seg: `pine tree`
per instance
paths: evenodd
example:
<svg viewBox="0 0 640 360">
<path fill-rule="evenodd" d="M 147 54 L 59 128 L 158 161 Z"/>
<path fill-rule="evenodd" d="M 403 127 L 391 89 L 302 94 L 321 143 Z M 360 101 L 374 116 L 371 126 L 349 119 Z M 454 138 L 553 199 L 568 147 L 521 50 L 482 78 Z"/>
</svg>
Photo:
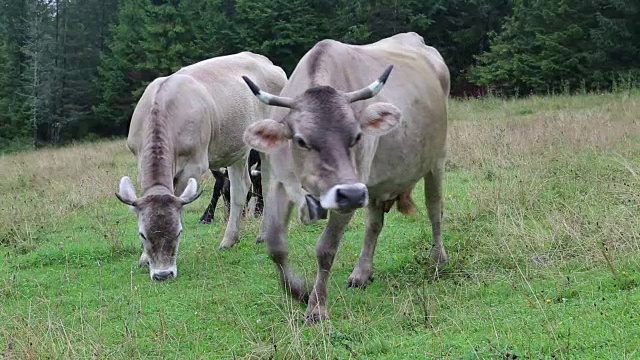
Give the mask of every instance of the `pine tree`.
<svg viewBox="0 0 640 360">
<path fill-rule="evenodd" d="M 527 1 L 521 0 L 514 3 L 513 15 L 507 21 L 502 32 L 493 36 L 490 50 L 479 57 L 480 64 L 473 72 L 473 80 L 478 84 L 494 87 L 507 94 L 524 94 L 574 91 L 581 88 L 594 89 L 610 87 L 614 78 L 622 73 L 637 72 L 639 67 L 634 60 L 639 55 L 637 24 L 638 6 L 631 0 L 606 0 L 592 1 L 570 0 L 535 0 Z"/>
<path fill-rule="evenodd" d="M 611 86 L 613 81 L 621 80 L 637 86 L 640 79 L 640 65 L 637 60 L 640 56 L 640 9 L 640 5 L 637 1 L 627 0 L 599 0 L 594 2 L 597 8 L 596 19 L 598 26 L 589 32 L 593 41 L 593 51 L 591 55 L 591 60 L 594 65 L 593 83 L 595 87 L 606 87 Z"/>
<path fill-rule="evenodd" d="M 114 14 L 117 1 L 113 0 L 86 0 L 82 3 L 65 0 L 57 0 L 64 3 L 64 11 L 60 15 L 60 38 L 59 45 L 61 61 L 58 66 L 60 82 L 60 103 L 57 109 L 58 120 L 54 135 L 56 141 L 83 137 L 93 127 L 92 104 L 96 102 L 97 96 L 94 82 L 104 45 L 105 30 Z"/>
<path fill-rule="evenodd" d="M 305 0 L 238 0 L 232 26 L 225 34 L 231 45 L 229 50 L 236 52 L 247 50 L 259 53 L 269 57 L 274 64 L 282 67 L 288 72 L 292 71 L 300 57 L 318 41 L 325 38 L 318 30 L 321 24 L 321 17 L 317 16 L 317 11 Z"/>
<path fill-rule="evenodd" d="M 32 147 L 37 147 L 40 139 L 39 130 L 42 125 L 51 122 L 50 106 L 52 101 L 52 78 L 53 66 L 52 59 L 53 42 L 51 36 L 51 27 L 52 3 L 48 1 L 30 1 L 25 14 L 26 22 L 26 39 L 22 49 L 26 63 L 25 69 L 23 73 L 23 83 L 21 87 L 24 91 L 23 116 L 30 123 L 21 129 L 20 137 L 31 137 Z"/>
<path fill-rule="evenodd" d="M 111 28 L 111 36 L 106 43 L 106 51 L 98 68 L 98 89 L 101 100 L 100 104 L 94 108 L 97 120 L 94 126 L 94 131 L 106 136 L 126 133 L 127 123 L 133 111 L 133 103 L 137 100 L 134 96 L 134 92 L 139 92 L 140 87 L 146 82 L 150 82 L 154 77 L 154 73 L 149 74 L 138 70 L 137 65 L 145 60 L 145 54 L 141 46 L 145 36 L 145 25 L 148 21 L 146 9 L 149 4 L 136 0 L 122 0 L 120 6 L 117 18 L 117 24 Z"/>
<path fill-rule="evenodd" d="M 20 141 L 30 136 L 29 130 L 30 126 L 28 116 L 24 111 L 26 90 L 22 87 L 26 61 L 23 51 L 26 40 L 25 32 L 27 28 L 26 20 L 27 6 L 26 0 L 0 0 L 1 11 L 0 18 L 4 32 L 3 43 L 3 53 L 4 61 L 0 64 L 2 76 L 0 78 L 0 137 L 3 143 Z"/>
</svg>

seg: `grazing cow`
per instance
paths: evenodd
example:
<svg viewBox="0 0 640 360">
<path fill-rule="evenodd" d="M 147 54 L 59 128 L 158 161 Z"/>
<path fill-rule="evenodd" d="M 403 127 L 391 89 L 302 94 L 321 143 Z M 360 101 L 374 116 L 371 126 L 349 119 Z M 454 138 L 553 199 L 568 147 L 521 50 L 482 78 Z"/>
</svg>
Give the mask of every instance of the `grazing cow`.
<svg viewBox="0 0 640 360">
<path fill-rule="evenodd" d="M 268 154 L 263 160 L 263 175 L 266 163 L 271 178 L 266 193 L 261 235 L 266 239 L 268 253 L 276 265 L 282 284 L 294 298 L 308 302 L 305 318 L 309 323 L 327 318 L 327 280 L 342 236 L 356 209 L 366 207 L 367 215 L 364 243 L 358 262 L 346 283 L 350 287 L 366 287 L 373 278 L 372 263 L 377 239 L 383 227 L 384 214 L 396 203 L 403 212 L 414 213 L 410 192 L 420 179 L 424 179 L 426 200 L 432 231 L 431 259 L 440 265 L 448 260 L 441 237 L 441 221 L 443 205 L 442 192 L 447 126 L 447 106 L 450 83 L 448 68 L 437 50 L 426 45 L 422 37 L 415 33 L 403 33 L 363 46 L 350 45 L 331 40 L 324 40 L 316 44 L 300 61 L 279 96 L 263 91 L 249 77 L 244 79 L 260 101 L 276 107 L 271 114 L 272 118 L 255 122 L 245 130 L 244 141 L 253 148 Z M 292 205 L 286 187 L 296 182 L 307 192 L 306 199 L 310 214 L 329 210 L 328 222 L 316 246 L 318 269 L 314 286 L 310 288 L 291 270 L 287 247 L 287 226 Z M 377 74 L 383 75 L 371 84 Z"/>
<path fill-rule="evenodd" d="M 210 224 L 213 220 L 218 200 L 222 196 L 228 214 L 230 211 L 230 183 L 228 175 L 228 170 L 226 168 L 218 170 L 211 170 L 215 180 L 214 189 L 210 203 L 200 219 L 200 224 Z M 262 188 L 260 170 L 260 157 L 257 151 L 251 149 L 248 160 L 248 166 L 250 170 L 251 186 L 252 188 L 247 195 L 246 204 L 248 205 L 252 197 L 256 196 L 256 201 L 254 214 L 258 215 L 262 213 L 263 203 Z"/>
<path fill-rule="evenodd" d="M 247 52 L 237 54 L 209 59 L 183 68 L 170 76 L 158 78 L 148 85 L 136 107 L 132 118 L 127 141 L 128 148 L 138 157 L 139 181 L 143 195 L 138 198 L 128 175 L 122 178 L 117 196 L 122 202 L 131 206 L 137 215 L 139 235 L 143 245 L 143 252 L 140 258 L 141 265 L 149 264 L 151 279 L 161 280 L 177 276 L 176 258 L 182 226 L 180 218 L 183 206 L 197 199 L 197 181 L 206 170 L 227 167 L 229 172 L 231 205 L 229 220 L 220 248 L 232 247 L 238 240 L 238 226 L 249 185 L 247 158 L 250 149 L 242 141 L 243 132 L 251 123 L 265 117 L 269 107 L 256 101 L 240 77 L 244 75 L 255 77 L 272 91 L 278 93 L 287 81 L 284 71 L 264 56 Z"/>
</svg>

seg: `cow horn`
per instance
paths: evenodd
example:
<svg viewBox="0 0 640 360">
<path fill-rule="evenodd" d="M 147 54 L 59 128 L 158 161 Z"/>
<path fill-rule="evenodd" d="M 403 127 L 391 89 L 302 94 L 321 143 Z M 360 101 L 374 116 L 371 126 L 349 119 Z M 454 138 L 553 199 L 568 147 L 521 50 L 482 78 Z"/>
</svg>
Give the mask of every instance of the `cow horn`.
<svg viewBox="0 0 640 360">
<path fill-rule="evenodd" d="M 283 107 L 288 108 L 293 108 L 293 99 L 287 97 L 283 97 L 271 94 L 261 90 L 255 83 L 246 76 L 242 76 L 243 79 L 249 87 L 255 96 L 262 102 L 268 105 Z"/>
<path fill-rule="evenodd" d="M 389 75 L 393 68 L 393 65 L 389 65 L 383 73 L 378 79 L 368 86 L 359 90 L 354 91 L 346 94 L 347 100 L 349 103 L 361 100 L 368 99 L 376 95 L 383 87 L 388 79 Z"/>
<path fill-rule="evenodd" d="M 193 202 L 199 198 L 202 195 L 203 191 L 202 189 L 196 193 L 193 197 L 183 200 L 184 199 L 180 199 L 182 205 L 184 206 Z"/>
<path fill-rule="evenodd" d="M 119 201 L 120 201 L 125 204 L 130 206 L 135 207 L 137 206 L 136 201 L 132 201 L 124 198 L 118 193 L 116 191 L 115 195 Z"/>
</svg>

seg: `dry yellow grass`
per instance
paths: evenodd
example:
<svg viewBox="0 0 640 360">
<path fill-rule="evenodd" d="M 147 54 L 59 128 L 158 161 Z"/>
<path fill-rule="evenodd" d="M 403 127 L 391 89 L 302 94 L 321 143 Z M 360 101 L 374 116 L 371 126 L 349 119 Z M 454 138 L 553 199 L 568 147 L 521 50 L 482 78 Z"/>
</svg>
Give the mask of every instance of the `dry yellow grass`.
<svg viewBox="0 0 640 360">
<path fill-rule="evenodd" d="M 112 197 L 117 188 L 120 177 L 128 174 L 135 182 L 137 178 L 136 160 L 128 149 L 124 140 L 118 140 L 84 144 L 56 149 L 47 149 L 0 156 L 0 218 L 0 243 L 13 244 L 27 251 L 35 246 L 34 237 L 38 229 L 47 229 L 54 230 L 65 217 L 75 211 L 79 211 Z M 203 178 L 204 185 L 213 178 L 207 172 Z"/>
<path fill-rule="evenodd" d="M 503 251 L 508 250 L 512 239 L 517 241 L 517 247 L 527 249 L 537 263 L 545 263 L 551 260 L 562 264 L 567 257 L 581 256 L 585 264 L 604 261 L 601 250 L 612 251 L 636 251 L 640 249 L 640 120 L 640 95 L 624 94 L 586 95 L 569 97 L 565 96 L 545 98 L 537 97 L 521 100 L 506 100 L 495 98 L 457 102 L 451 105 L 449 141 L 449 169 L 460 168 L 470 171 L 472 178 L 490 180 L 476 184 L 471 194 L 474 207 L 471 217 L 489 213 L 498 220 L 491 230 L 501 242 L 489 244 Z"/>
<path fill-rule="evenodd" d="M 55 228 L 68 214 L 113 194 L 116 179 L 119 174 L 130 170 L 134 161 L 129 156 L 123 142 L 100 142 L 93 144 L 88 144 L 53 150 L 49 149 L 0 157 L 0 181 L 2 188 L 0 195 L 0 242 L 24 246 L 26 251 L 34 246 L 33 237 L 38 228 Z"/>
<path fill-rule="evenodd" d="M 528 162 L 535 162 L 537 156 L 552 156 L 557 152 L 578 152 L 586 150 L 607 151 L 614 147 L 620 150 L 627 146 L 638 146 L 638 136 L 640 136 L 640 121 L 638 117 L 640 109 L 640 96 L 627 94 L 619 95 L 606 94 L 548 98 L 534 97 L 522 100 L 505 100 L 497 98 L 478 100 L 457 101 L 450 107 L 449 158 L 453 164 L 469 167 L 480 167 L 488 165 L 507 165 L 517 160 L 526 166 Z"/>
</svg>

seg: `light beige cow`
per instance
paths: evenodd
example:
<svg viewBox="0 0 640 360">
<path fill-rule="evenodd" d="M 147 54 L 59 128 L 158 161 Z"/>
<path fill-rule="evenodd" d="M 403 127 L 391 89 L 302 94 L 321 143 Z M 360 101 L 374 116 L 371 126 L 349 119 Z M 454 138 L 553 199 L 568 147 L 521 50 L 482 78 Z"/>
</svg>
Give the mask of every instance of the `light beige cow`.
<svg viewBox="0 0 640 360">
<path fill-rule="evenodd" d="M 305 315 L 308 322 L 327 318 L 327 279 L 345 229 L 357 208 L 367 207 L 367 216 L 364 243 L 358 262 L 346 283 L 351 287 L 366 287 L 373 277 L 373 258 L 377 239 L 383 227 L 384 214 L 396 202 L 400 211 L 410 214 L 415 212 L 409 193 L 420 179 L 424 179 L 426 200 L 432 231 L 431 259 L 439 264 L 446 262 L 447 256 L 442 240 L 441 223 L 443 205 L 442 192 L 447 126 L 447 105 L 449 93 L 449 71 L 438 51 L 426 45 L 417 33 L 403 33 L 368 45 L 358 46 L 327 40 L 319 42 L 302 58 L 279 96 L 264 91 L 248 78 L 244 79 L 261 102 L 275 106 L 269 118 L 248 126 L 243 140 L 252 147 L 267 154 L 272 180 L 266 194 L 261 236 L 266 240 L 268 253 L 276 265 L 283 286 L 295 297 L 309 303 Z M 310 288 L 293 273 L 288 259 L 287 240 L 287 225 L 293 202 L 286 188 L 295 188 L 296 184 L 307 192 L 307 203 L 310 215 L 329 209 L 329 220 L 316 248 L 318 271 L 314 286 Z M 380 78 L 371 83 L 380 74 Z"/>
<path fill-rule="evenodd" d="M 264 56 L 248 52 L 213 58 L 185 67 L 170 76 L 157 78 L 146 88 L 133 113 L 127 141 L 128 147 L 138 158 L 138 178 L 142 193 L 142 197 L 137 197 L 129 176 L 124 176 L 121 180 L 117 196 L 124 203 L 130 205 L 137 215 L 139 235 L 143 245 L 140 265 L 149 264 L 151 279 L 162 280 L 177 276 L 176 258 L 182 226 L 180 220 L 182 207 L 197 198 L 197 182 L 206 170 L 227 167 L 231 185 L 231 202 L 230 215 L 220 248 L 232 247 L 238 240 L 238 227 L 250 183 L 247 165 L 247 157 L 250 149 L 242 140 L 244 130 L 252 123 L 265 117 L 269 107 L 256 101 L 240 76 L 250 76 L 270 91 L 278 94 L 287 80 L 285 72 Z"/>
</svg>

